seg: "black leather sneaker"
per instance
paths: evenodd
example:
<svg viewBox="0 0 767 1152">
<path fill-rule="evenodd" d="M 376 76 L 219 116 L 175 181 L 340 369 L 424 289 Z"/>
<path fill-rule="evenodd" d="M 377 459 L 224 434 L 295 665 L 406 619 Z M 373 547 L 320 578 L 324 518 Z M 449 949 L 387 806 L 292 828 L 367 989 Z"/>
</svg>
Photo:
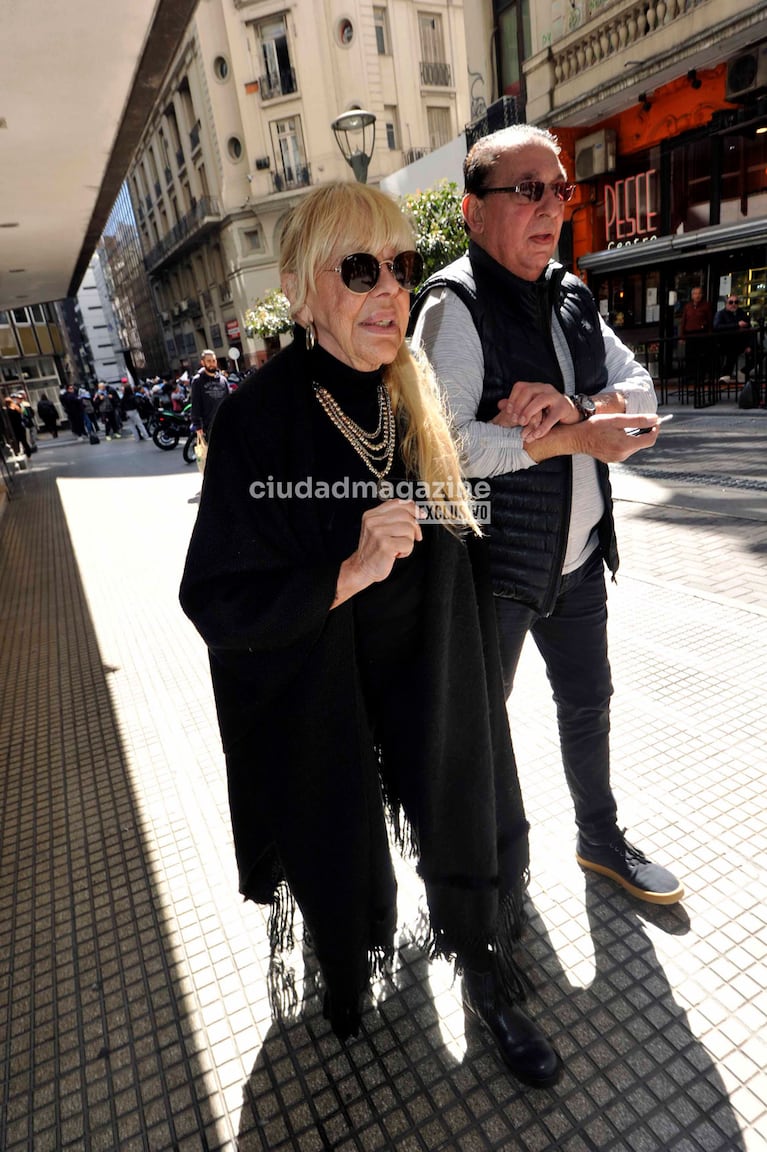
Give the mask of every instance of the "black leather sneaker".
<svg viewBox="0 0 767 1152">
<path fill-rule="evenodd" d="M 575 857 L 582 868 L 596 872 L 614 881 L 636 898 L 655 904 L 671 904 L 680 901 L 684 895 L 684 888 L 670 871 L 652 862 L 626 840 L 624 833 L 616 829 L 610 840 L 605 842 L 592 842 L 579 833 Z"/>
<path fill-rule="evenodd" d="M 535 1024 L 517 1007 L 508 1003 L 498 991 L 493 974 L 476 972 L 466 969 L 463 975 L 463 1000 L 465 1009 L 480 1021 L 491 1033 L 495 1039 L 504 1062 L 518 1080 L 531 1087 L 546 1088 L 553 1086 L 561 1076 L 561 1061 L 556 1051 Z"/>
</svg>

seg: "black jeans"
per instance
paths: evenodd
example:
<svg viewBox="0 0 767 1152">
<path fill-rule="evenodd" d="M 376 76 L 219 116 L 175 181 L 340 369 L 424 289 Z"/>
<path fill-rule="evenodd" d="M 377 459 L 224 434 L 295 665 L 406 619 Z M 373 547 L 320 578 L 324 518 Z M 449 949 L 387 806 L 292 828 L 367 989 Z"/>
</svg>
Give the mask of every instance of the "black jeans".
<svg viewBox="0 0 767 1152">
<path fill-rule="evenodd" d="M 579 830 L 590 839 L 602 840 L 616 828 L 617 808 L 610 784 L 610 757 L 609 753 L 610 701 L 613 689 L 607 650 L 607 610 L 603 560 L 598 548 L 579 569 L 562 577 L 553 613 L 545 617 L 509 598 L 495 596 L 505 689 L 509 697 L 525 636 L 530 632 L 545 662 L 556 705 L 562 758 Z"/>
</svg>

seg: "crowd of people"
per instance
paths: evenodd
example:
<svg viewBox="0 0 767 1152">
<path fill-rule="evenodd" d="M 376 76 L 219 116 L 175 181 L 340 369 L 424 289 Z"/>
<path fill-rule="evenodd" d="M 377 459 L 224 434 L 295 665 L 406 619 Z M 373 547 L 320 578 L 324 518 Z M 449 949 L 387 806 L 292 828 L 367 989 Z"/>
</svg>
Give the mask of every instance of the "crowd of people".
<svg viewBox="0 0 767 1152">
<path fill-rule="evenodd" d="M 46 394 L 41 395 L 36 405 L 36 415 L 27 392 L 19 390 L 4 398 L 1 411 L 5 414 L 3 430 L 14 451 L 18 450 L 28 457 L 34 454 L 38 430 L 57 439 L 63 423 L 76 439 L 96 443 L 102 431 L 107 442 L 128 436 L 139 442 L 150 439 L 152 422 L 159 411 L 190 412 L 193 426 L 205 437 L 217 407 L 225 396 L 236 389 L 240 381 L 240 375 L 220 367 L 215 352 L 206 348 L 201 354 L 199 369 L 191 375 L 188 370 L 138 380 L 135 384 L 124 377 L 118 384 L 99 382 L 95 387 L 68 383 L 59 391 L 59 406 Z"/>
</svg>

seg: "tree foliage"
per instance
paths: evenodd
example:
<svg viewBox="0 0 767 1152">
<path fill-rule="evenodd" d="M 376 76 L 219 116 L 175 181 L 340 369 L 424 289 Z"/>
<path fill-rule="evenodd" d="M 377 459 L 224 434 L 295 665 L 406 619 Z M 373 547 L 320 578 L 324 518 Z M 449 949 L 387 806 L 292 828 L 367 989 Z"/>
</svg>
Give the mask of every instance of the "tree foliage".
<svg viewBox="0 0 767 1152">
<path fill-rule="evenodd" d="M 406 196 L 403 200 L 403 207 L 413 221 L 416 231 L 416 241 L 417 249 L 424 259 L 425 278 L 442 268 L 465 253 L 468 241 L 464 228 L 460 207 L 462 197 L 455 182 L 443 180 L 433 188 Z"/>
<path fill-rule="evenodd" d="M 293 324 L 290 314 L 290 306 L 288 301 L 281 291 L 273 289 L 266 296 L 256 301 L 253 308 L 247 310 L 244 317 L 246 332 L 249 336 L 258 336 L 262 338 L 272 337 L 292 330 Z"/>
</svg>

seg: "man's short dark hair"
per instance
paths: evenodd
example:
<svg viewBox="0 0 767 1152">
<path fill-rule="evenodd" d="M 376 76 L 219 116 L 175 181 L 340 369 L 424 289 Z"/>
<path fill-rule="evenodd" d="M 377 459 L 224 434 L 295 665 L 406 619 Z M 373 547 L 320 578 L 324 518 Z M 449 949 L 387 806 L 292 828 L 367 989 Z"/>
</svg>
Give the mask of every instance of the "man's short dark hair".
<svg viewBox="0 0 767 1152">
<path fill-rule="evenodd" d="M 471 148 L 464 161 L 463 168 L 465 193 L 478 193 L 488 185 L 491 172 L 502 156 L 509 148 L 530 143 L 544 143 L 550 146 L 558 156 L 561 148 L 556 137 L 547 130 L 529 124 L 517 124 L 497 131 L 479 139 Z"/>
</svg>

